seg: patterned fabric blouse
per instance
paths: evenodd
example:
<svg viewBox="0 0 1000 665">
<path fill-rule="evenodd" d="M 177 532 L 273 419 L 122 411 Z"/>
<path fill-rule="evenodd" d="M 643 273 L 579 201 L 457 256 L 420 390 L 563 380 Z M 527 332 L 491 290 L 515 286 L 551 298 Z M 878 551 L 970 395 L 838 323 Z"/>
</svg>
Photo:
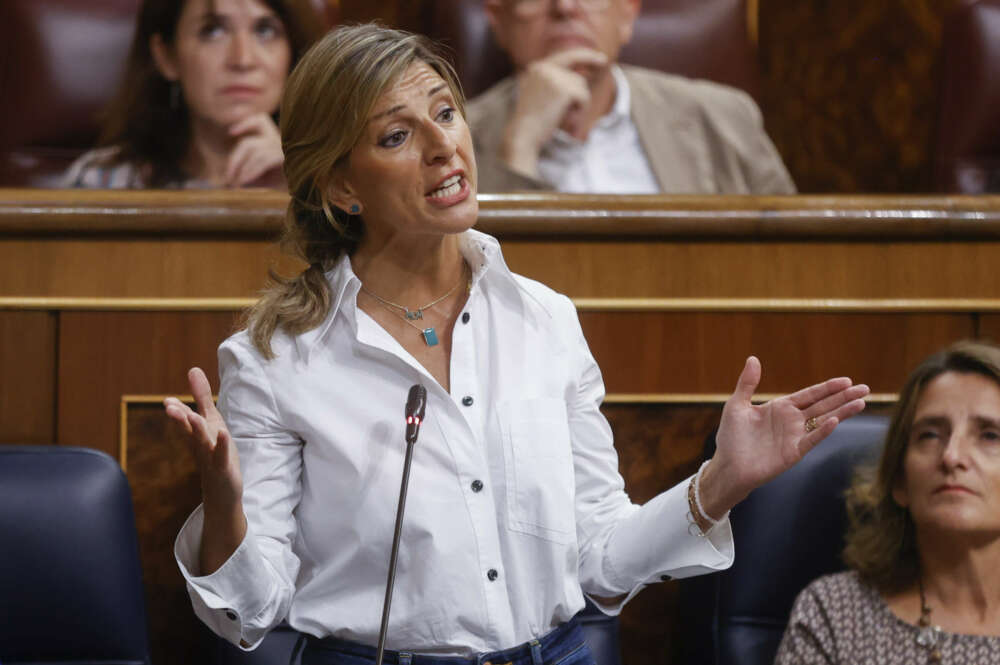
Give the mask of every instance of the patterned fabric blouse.
<svg viewBox="0 0 1000 665">
<path fill-rule="evenodd" d="M 69 168 L 63 178 L 62 186 L 66 188 L 110 189 L 147 189 L 146 175 L 134 163 L 116 161 L 117 148 L 112 146 L 88 151 L 76 160 Z M 166 183 L 160 187 L 170 189 L 200 189 L 213 187 L 210 183 L 200 180 L 186 180 Z"/>
<path fill-rule="evenodd" d="M 893 614 L 878 592 L 861 582 L 855 571 L 821 577 L 809 585 L 798 597 L 776 658 L 776 665 L 863 665 L 906 665 L 930 663 L 930 650 L 917 643 L 918 627 L 902 620 Z M 1000 636 L 963 635 L 942 632 L 940 646 L 942 665 L 1000 665 Z"/>
</svg>

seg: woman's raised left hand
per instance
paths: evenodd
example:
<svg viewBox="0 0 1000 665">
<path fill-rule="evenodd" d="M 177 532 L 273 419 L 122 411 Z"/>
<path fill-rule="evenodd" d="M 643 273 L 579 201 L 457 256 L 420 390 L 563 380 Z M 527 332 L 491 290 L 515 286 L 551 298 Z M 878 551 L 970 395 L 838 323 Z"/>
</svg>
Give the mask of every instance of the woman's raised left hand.
<svg viewBox="0 0 1000 665">
<path fill-rule="evenodd" d="M 847 377 L 834 378 L 759 405 L 752 404 L 751 400 L 761 378 L 761 363 L 756 357 L 749 356 L 733 393 L 724 406 L 717 437 L 716 453 L 705 470 L 699 486 L 703 507 L 710 517 L 718 518 L 756 488 L 792 466 L 835 429 L 838 423 L 861 412 L 865 405 L 864 398 L 871 390 L 864 384 L 855 384 Z"/>
</svg>

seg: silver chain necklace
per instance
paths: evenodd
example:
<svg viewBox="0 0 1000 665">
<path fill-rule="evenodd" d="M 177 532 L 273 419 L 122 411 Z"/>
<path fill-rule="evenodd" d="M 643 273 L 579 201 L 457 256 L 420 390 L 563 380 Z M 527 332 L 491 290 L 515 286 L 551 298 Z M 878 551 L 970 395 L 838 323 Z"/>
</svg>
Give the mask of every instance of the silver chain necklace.
<svg viewBox="0 0 1000 665">
<path fill-rule="evenodd" d="M 388 310 L 396 314 L 402 313 L 403 320 L 421 333 L 427 346 L 436 346 L 439 342 L 434 326 L 424 327 L 414 324 L 414 320 L 423 320 L 424 311 L 452 296 L 465 279 L 465 266 L 463 265 L 462 275 L 457 283 L 443 295 L 424 305 L 411 310 L 407 307 L 382 298 L 368 289 L 362 283 L 361 290 L 384 306 Z"/>
</svg>

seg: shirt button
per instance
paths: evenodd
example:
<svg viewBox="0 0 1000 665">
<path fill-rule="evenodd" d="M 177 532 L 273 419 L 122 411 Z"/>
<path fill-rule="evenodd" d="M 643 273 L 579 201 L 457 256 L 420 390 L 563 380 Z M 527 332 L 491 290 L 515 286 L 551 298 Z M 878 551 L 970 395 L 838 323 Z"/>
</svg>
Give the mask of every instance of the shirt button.
<svg viewBox="0 0 1000 665">
<path fill-rule="evenodd" d="M 467 324 L 470 320 L 470 316 L 469 312 L 464 312 L 462 315 L 461 319 L 463 324 Z"/>
<path fill-rule="evenodd" d="M 236 613 L 231 610 L 226 610 L 226 615 L 228 619 L 232 621 L 236 621 L 237 617 Z"/>
<path fill-rule="evenodd" d="M 487 573 L 487 577 L 490 581 L 494 581 L 497 579 L 498 575 L 498 571 L 495 569 L 490 568 Z"/>
<path fill-rule="evenodd" d="M 472 491 L 478 493 L 483 489 L 483 484 L 480 480 L 476 479 L 471 483 L 471 487 Z"/>
<path fill-rule="evenodd" d="M 462 398 L 462 404 L 467 407 L 468 407 L 472 405 L 474 401 L 472 397 L 470 396 L 466 396 Z"/>
</svg>

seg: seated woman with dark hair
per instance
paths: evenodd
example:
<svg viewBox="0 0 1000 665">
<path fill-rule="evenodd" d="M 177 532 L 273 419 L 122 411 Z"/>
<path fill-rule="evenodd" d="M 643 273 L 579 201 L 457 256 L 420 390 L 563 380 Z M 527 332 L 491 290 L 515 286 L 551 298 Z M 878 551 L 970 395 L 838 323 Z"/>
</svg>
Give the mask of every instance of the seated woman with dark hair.
<svg viewBox="0 0 1000 665">
<path fill-rule="evenodd" d="M 285 187 L 281 172 L 283 157 L 275 117 L 287 76 L 298 59 L 319 34 L 320 20 L 302 0 L 147 0 L 142 4 L 123 83 L 109 108 L 99 148 L 83 155 L 68 169 L 63 186 L 94 188 L 135 188 L 234 187 L 252 185 Z"/>
<path fill-rule="evenodd" d="M 799 594 L 776 660 L 779 665 L 806 663 L 947 663 L 955 665 L 1000 663 L 1000 348 L 983 342 L 961 342 L 925 360 L 910 376 L 901 393 L 882 456 L 874 473 L 860 475 L 848 493 L 850 525 L 844 557 L 853 570 L 820 578 Z"/>
</svg>

